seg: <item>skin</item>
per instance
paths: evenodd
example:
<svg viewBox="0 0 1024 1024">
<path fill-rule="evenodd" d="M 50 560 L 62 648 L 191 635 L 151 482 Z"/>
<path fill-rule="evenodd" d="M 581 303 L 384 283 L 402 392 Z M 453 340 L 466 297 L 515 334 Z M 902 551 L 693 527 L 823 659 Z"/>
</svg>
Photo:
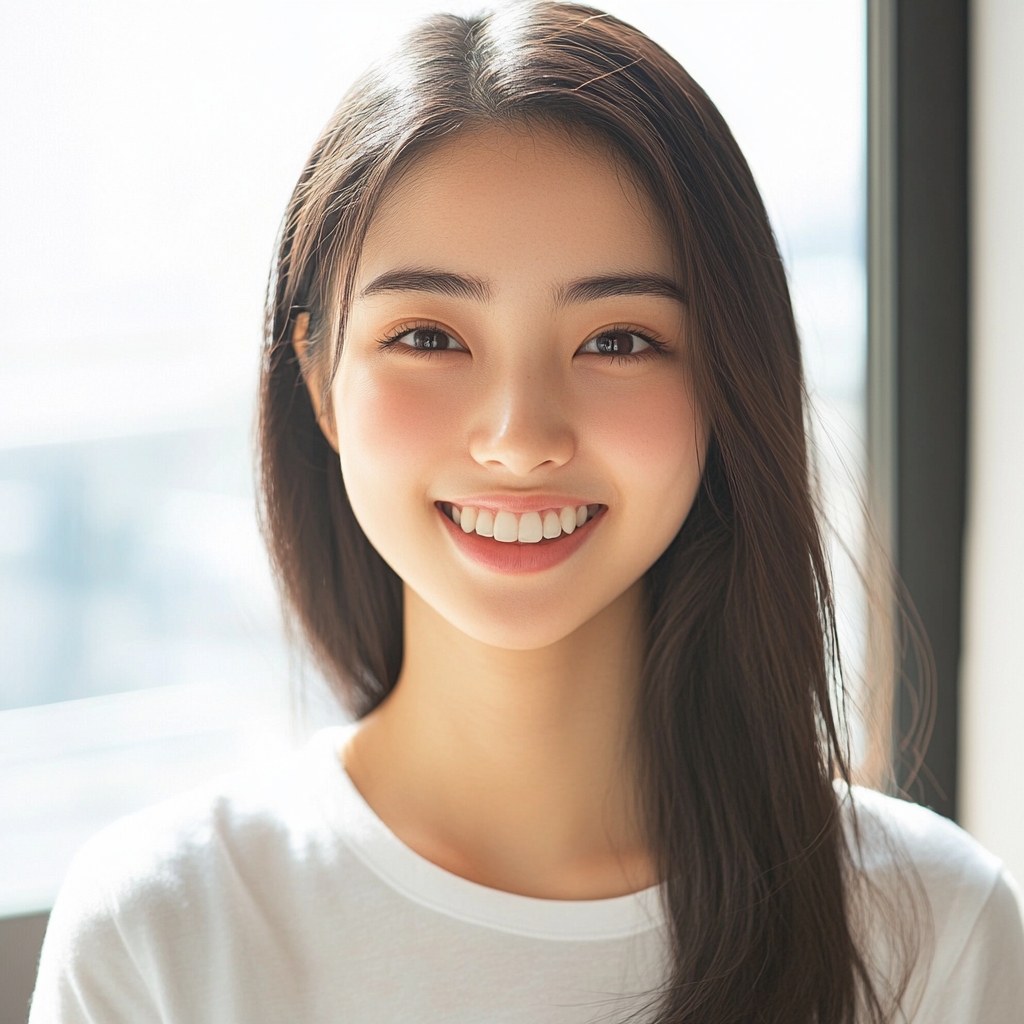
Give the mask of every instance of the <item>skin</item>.
<svg viewBox="0 0 1024 1024">
<path fill-rule="evenodd" d="M 581 279 L 629 275 L 679 281 L 670 240 L 653 206 L 618 160 L 598 144 L 572 142 L 550 131 L 502 130 L 474 133 L 417 158 L 392 187 L 371 223 L 360 262 L 339 370 L 329 389 L 331 411 L 319 409 L 320 381 L 308 380 L 323 430 L 337 450 L 353 510 L 370 540 L 405 583 L 405 659 L 398 685 L 342 752 L 348 773 L 373 810 L 410 848 L 449 871 L 493 888 L 551 899 L 595 899 L 623 895 L 657 882 L 637 824 L 635 769 L 628 739 L 639 674 L 644 616 L 641 577 L 680 529 L 698 489 L 707 431 L 692 394 L 687 366 L 685 303 L 671 294 L 621 294 L 563 302 L 566 286 Z M 515 577 L 471 563 L 455 545 L 434 503 L 484 494 L 574 494 L 607 507 L 586 543 L 561 565 Z M 481 283 L 480 294 L 452 296 L 415 288 L 367 289 L 383 275 L 410 269 L 444 271 Z M 625 328 L 663 343 L 624 359 L 580 350 L 591 338 L 610 328 Z M 382 349 L 380 339 L 424 324 L 444 331 L 464 348 L 423 354 L 399 342 Z M 293 339 L 304 360 L 309 317 L 302 316 Z"/>
</svg>

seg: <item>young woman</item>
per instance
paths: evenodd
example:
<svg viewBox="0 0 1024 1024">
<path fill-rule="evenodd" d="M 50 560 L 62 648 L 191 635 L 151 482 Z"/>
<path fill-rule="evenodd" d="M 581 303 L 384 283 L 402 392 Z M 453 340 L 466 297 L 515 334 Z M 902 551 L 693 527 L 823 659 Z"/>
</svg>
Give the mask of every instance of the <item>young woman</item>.
<svg viewBox="0 0 1024 1024">
<path fill-rule="evenodd" d="M 832 697 L 839 685 L 832 602 L 809 478 L 800 354 L 782 263 L 751 174 L 716 108 L 672 58 L 636 30 L 590 8 L 540 2 L 473 19 L 434 17 L 348 94 L 316 146 L 288 207 L 273 286 L 260 404 L 266 532 L 285 596 L 315 653 L 358 719 L 356 727 L 319 734 L 303 754 L 260 775 L 233 779 L 116 824 L 81 852 L 52 915 L 31 1021 L 246 1024 L 265 1022 L 700 1022 L 1007 1021 L 1024 1019 L 1024 940 L 1012 883 L 999 863 L 953 825 L 918 807 L 851 786 Z"/>
</svg>

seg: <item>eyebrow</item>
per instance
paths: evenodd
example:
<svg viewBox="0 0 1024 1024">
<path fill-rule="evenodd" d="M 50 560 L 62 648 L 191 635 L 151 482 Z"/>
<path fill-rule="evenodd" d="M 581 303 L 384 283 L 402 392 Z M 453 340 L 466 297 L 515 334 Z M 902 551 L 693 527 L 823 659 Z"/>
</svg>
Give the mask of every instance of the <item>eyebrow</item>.
<svg viewBox="0 0 1024 1024">
<path fill-rule="evenodd" d="M 668 278 L 653 274 L 624 275 L 620 274 L 599 276 L 577 280 L 560 288 L 555 297 L 555 306 L 575 305 L 610 297 L 647 295 L 670 298 L 681 303 L 686 303 L 685 293 L 675 282 Z M 457 298 L 465 298 L 486 301 L 491 298 L 492 291 L 488 283 L 481 279 L 442 271 L 426 269 L 400 269 L 382 274 L 372 280 L 361 292 L 361 297 L 390 292 L 426 292 Z"/>
<path fill-rule="evenodd" d="M 451 273 L 433 270 L 404 269 L 384 273 L 372 280 L 361 292 L 362 297 L 389 292 L 427 292 L 457 298 L 467 298 L 485 301 L 491 297 L 491 291 L 487 283 L 477 278 L 467 277 Z"/>
<path fill-rule="evenodd" d="M 556 305 L 560 306 L 583 303 L 609 297 L 646 295 L 670 298 L 685 304 L 685 293 L 673 280 L 657 275 L 641 274 L 639 275 L 611 275 L 582 279 L 571 283 L 561 288 L 556 296 Z"/>
</svg>

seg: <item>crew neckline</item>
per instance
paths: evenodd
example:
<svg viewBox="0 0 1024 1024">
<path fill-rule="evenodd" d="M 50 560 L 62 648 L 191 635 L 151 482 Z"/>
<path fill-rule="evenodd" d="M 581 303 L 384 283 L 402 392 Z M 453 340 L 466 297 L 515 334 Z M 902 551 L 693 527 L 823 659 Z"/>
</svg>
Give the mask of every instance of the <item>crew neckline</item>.
<svg viewBox="0 0 1024 1024">
<path fill-rule="evenodd" d="M 422 906 L 470 924 L 528 938 L 568 941 L 602 941 L 629 938 L 665 924 L 659 885 L 622 896 L 595 900 L 555 900 L 524 896 L 480 885 L 439 867 L 407 846 L 389 829 L 366 802 L 346 772 L 342 759 L 342 748 L 358 728 L 358 723 L 321 730 L 311 738 L 307 751 L 317 762 L 323 782 L 322 805 L 331 827 L 363 865 L 395 891 Z"/>
</svg>

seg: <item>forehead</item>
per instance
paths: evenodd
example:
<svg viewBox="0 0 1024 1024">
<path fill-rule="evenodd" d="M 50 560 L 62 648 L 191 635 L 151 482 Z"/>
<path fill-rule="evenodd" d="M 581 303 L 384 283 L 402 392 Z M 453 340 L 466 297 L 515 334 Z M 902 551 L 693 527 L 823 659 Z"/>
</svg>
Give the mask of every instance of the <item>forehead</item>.
<svg viewBox="0 0 1024 1024">
<path fill-rule="evenodd" d="M 415 157 L 392 184 L 373 217 L 363 247 L 358 276 L 363 281 L 396 266 L 437 266 L 499 281 L 508 276 L 563 279 L 607 272 L 647 272 L 673 276 L 675 261 L 665 221 L 622 158 L 601 143 L 545 128 L 479 130 Z"/>
</svg>

